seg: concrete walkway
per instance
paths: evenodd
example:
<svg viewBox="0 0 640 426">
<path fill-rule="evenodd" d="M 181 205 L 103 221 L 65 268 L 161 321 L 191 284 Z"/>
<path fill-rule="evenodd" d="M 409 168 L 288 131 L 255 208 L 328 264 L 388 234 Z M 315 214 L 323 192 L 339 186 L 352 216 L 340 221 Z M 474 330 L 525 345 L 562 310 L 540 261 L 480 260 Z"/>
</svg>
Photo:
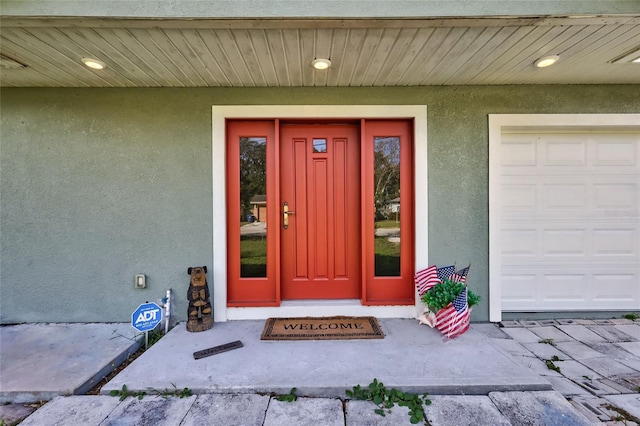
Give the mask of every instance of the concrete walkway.
<svg viewBox="0 0 640 426">
<path fill-rule="evenodd" d="M 81 425 L 173 425 L 210 424 L 233 425 L 410 425 L 407 407 L 395 407 L 384 418 L 374 413 L 375 406 L 369 402 L 347 400 L 344 391 L 356 384 L 367 385 L 375 377 L 392 387 L 418 392 L 429 391 L 432 404 L 426 407 L 426 417 L 431 425 L 495 424 L 538 425 L 635 424 L 640 415 L 640 324 L 626 320 L 541 322 L 504 322 L 504 329 L 492 324 L 474 324 L 469 332 L 454 340 L 444 342 L 438 333 L 412 320 L 379 320 L 386 336 L 383 340 L 312 342 L 261 342 L 262 321 L 246 321 L 215 324 L 214 329 L 201 333 L 187 333 L 180 324 L 103 388 L 103 394 L 126 386 L 130 390 L 190 388 L 195 394 L 187 398 L 147 396 L 140 400 L 130 397 L 123 401 L 111 396 L 78 396 L 56 397 L 25 420 L 22 425 L 58 424 Z M 243 348 L 197 360 L 193 360 L 193 351 L 241 339 Z M 294 387 L 298 388 L 297 395 L 305 395 L 292 402 L 280 401 L 270 393 L 286 394 Z M 11 421 L 11 410 L 22 405 L 0 405 L 0 418 Z M 3 373 L 11 368 L 5 368 L 6 327 L 2 327 Z M 4 373 L 0 378 L 3 392 L 6 388 Z M 615 418 L 625 422 L 611 422 Z"/>
<path fill-rule="evenodd" d="M 162 389 L 173 384 L 180 388 L 187 386 L 197 393 L 287 393 L 295 386 L 301 395 L 332 397 L 345 397 L 345 391 L 358 384 L 367 385 L 375 378 L 394 388 L 412 392 L 436 394 L 486 394 L 491 391 L 522 390 L 551 390 L 549 382 L 538 374 L 514 361 L 512 357 L 490 344 L 485 334 L 473 329 L 456 339 L 445 341 L 439 332 L 410 319 L 380 319 L 379 324 L 385 334 L 385 339 L 359 340 L 290 341 L 261 341 L 260 337 L 264 327 L 265 321 L 232 321 L 215 324 L 213 329 L 200 333 L 189 333 L 184 326 L 175 327 L 153 347 L 102 388 L 103 393 L 121 389 L 124 384 L 131 390 Z M 242 348 L 197 360 L 193 356 L 194 352 L 238 340 L 244 344 Z"/>
<path fill-rule="evenodd" d="M 49 324 L 36 323 L 0 327 L 0 404 L 8 402 L 22 403 L 49 400 L 58 395 L 69 395 L 86 393 L 102 380 L 105 375 L 112 371 L 140 347 L 140 339 L 135 339 L 137 332 L 130 324 L 110 324 L 106 323 L 94 324 Z"/>
</svg>

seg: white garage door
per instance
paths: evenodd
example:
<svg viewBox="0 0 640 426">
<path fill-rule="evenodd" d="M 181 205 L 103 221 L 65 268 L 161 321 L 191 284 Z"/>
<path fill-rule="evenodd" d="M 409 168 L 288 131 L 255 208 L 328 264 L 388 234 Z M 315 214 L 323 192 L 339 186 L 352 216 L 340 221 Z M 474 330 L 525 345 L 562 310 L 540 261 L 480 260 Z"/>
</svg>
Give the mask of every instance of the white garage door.
<svg viewBox="0 0 640 426">
<path fill-rule="evenodd" d="M 563 128 L 552 127 L 508 128 L 502 127 L 499 146 L 492 148 L 492 155 L 498 155 L 499 163 L 491 162 L 498 170 L 493 173 L 491 209 L 499 220 L 497 232 L 492 232 L 492 248 L 499 250 L 491 256 L 498 256 L 502 311 L 621 310 L 640 309 L 640 130 L 601 127 Z"/>
</svg>

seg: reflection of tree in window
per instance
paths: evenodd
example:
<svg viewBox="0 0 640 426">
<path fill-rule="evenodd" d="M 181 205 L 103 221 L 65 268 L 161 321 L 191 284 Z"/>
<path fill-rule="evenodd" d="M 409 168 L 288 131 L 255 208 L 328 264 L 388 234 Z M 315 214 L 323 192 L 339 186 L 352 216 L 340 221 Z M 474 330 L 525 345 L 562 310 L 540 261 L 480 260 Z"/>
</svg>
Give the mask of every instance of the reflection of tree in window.
<svg viewBox="0 0 640 426">
<path fill-rule="evenodd" d="M 400 142 L 398 137 L 376 137 L 374 140 L 375 145 L 374 150 L 374 198 L 376 210 L 376 220 L 388 219 L 391 212 L 389 208 L 390 201 L 398 197 L 400 192 Z"/>
<path fill-rule="evenodd" d="M 267 267 L 266 256 L 267 252 L 266 223 L 253 223 L 255 217 L 252 209 L 251 200 L 266 199 L 266 138 L 254 137 L 241 137 L 240 142 L 240 192 L 241 214 L 240 247 L 240 276 L 244 278 L 255 277 L 267 277 Z M 243 223 L 246 221 L 251 223 Z"/>
<path fill-rule="evenodd" d="M 400 137 L 375 137 L 374 142 L 374 174 L 375 234 L 374 242 L 375 266 L 375 276 L 400 276 L 401 255 L 400 244 L 400 223 L 399 219 L 400 205 Z"/>
<path fill-rule="evenodd" d="M 242 137 L 240 140 L 240 182 L 241 220 L 245 220 L 251 208 L 250 201 L 255 195 L 266 195 L 266 138 L 255 138 Z"/>
</svg>

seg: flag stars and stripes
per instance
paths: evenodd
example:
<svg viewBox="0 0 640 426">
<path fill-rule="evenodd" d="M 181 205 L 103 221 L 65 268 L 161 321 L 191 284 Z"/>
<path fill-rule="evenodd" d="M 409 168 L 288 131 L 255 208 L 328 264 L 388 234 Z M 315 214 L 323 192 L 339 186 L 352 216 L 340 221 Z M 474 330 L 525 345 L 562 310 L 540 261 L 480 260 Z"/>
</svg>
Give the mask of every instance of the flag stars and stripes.
<svg viewBox="0 0 640 426">
<path fill-rule="evenodd" d="M 442 267 L 437 269 L 438 273 L 438 278 L 441 282 L 451 277 L 452 273 L 453 275 L 455 271 L 455 265 L 451 265 L 451 266 Z"/>
</svg>

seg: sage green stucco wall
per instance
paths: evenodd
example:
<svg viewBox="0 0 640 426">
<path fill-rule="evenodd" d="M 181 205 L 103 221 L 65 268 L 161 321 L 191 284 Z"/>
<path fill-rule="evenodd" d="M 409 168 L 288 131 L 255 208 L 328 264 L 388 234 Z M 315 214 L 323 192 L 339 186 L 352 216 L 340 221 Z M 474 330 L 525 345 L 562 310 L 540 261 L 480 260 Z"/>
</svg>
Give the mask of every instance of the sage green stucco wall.
<svg viewBox="0 0 640 426">
<path fill-rule="evenodd" d="M 429 220 L 430 263 L 444 264 L 455 261 L 460 265 L 472 262 L 469 285 L 484 297 L 481 305 L 473 310 L 473 320 L 488 320 L 488 113 L 636 113 L 640 112 L 640 86 L 505 86 L 485 87 L 170 89 L 2 89 L 0 148 L 1 217 L 0 240 L 0 322 L 129 321 L 131 312 L 141 302 L 158 300 L 171 287 L 176 297 L 178 319 L 186 319 L 187 266 L 212 265 L 211 105 L 229 104 L 426 104 L 428 109 L 429 212 L 418 212 L 417 220 Z M 134 290 L 133 275 L 147 273 L 147 290 Z"/>
</svg>

